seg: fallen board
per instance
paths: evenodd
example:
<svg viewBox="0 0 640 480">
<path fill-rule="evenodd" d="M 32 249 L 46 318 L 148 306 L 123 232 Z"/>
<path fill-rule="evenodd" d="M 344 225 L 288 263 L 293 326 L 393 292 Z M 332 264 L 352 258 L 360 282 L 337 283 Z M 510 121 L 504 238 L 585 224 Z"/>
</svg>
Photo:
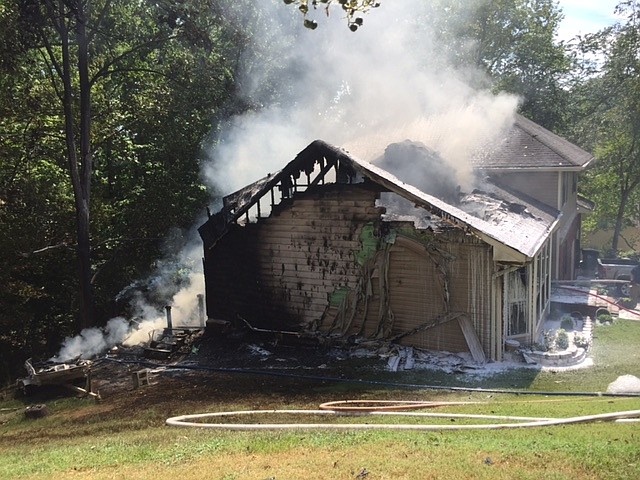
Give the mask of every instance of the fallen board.
<svg viewBox="0 0 640 480">
<path fill-rule="evenodd" d="M 477 335 L 470 318 L 466 316 L 458 317 L 458 322 L 465 338 L 472 356 L 475 361 L 482 364 L 486 363 L 486 358 L 480 341 Z"/>
</svg>

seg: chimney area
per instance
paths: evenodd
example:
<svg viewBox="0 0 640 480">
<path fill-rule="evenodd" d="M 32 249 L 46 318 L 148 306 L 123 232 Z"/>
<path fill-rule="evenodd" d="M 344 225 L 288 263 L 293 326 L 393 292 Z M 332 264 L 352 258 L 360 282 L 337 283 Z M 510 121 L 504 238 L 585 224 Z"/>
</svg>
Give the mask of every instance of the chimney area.
<svg viewBox="0 0 640 480">
<path fill-rule="evenodd" d="M 167 332 L 170 336 L 173 332 L 172 319 L 172 317 L 171 313 L 172 307 L 168 305 L 166 306 L 165 307 L 166 311 L 167 329 L 166 327 Z"/>
</svg>

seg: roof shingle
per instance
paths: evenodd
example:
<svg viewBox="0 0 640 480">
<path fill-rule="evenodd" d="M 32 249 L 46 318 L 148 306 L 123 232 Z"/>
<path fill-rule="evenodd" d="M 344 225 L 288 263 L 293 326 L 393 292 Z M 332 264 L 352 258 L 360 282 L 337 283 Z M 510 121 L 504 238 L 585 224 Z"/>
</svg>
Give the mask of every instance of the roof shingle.
<svg viewBox="0 0 640 480">
<path fill-rule="evenodd" d="M 516 115 L 514 124 L 494 147 L 484 149 L 483 153 L 474 157 L 473 162 L 475 167 L 482 170 L 547 170 L 551 169 L 568 170 L 581 170 L 586 168 L 594 158 L 592 154 L 520 115 Z"/>
</svg>

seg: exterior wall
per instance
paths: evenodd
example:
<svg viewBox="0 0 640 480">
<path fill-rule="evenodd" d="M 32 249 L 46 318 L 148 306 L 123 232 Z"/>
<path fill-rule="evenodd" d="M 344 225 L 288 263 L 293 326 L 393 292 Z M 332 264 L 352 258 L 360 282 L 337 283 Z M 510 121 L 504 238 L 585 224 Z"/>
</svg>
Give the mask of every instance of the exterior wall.
<svg viewBox="0 0 640 480">
<path fill-rule="evenodd" d="M 554 279 L 566 280 L 575 278 L 576 274 L 576 264 L 577 262 L 576 253 L 579 249 L 580 223 L 580 215 L 578 214 L 577 199 L 577 173 L 573 172 L 562 172 L 559 177 L 558 192 L 558 208 L 562 213 L 557 230 L 555 255 L 557 259 L 554 263 L 555 267 L 553 274 Z"/>
<path fill-rule="evenodd" d="M 518 172 L 514 173 L 502 173 L 495 176 L 501 183 L 521 192 L 541 202 L 554 208 L 558 208 L 558 192 L 559 172 Z"/>
<path fill-rule="evenodd" d="M 554 278 L 562 280 L 569 280 L 575 278 L 576 263 L 580 231 L 580 215 L 574 213 L 570 223 L 566 224 L 559 232 L 557 237 L 558 241 L 557 249 L 557 268 L 555 272 Z"/>
<path fill-rule="evenodd" d="M 560 211 L 561 215 L 554 236 L 554 242 L 555 247 L 552 253 L 552 279 L 574 279 L 576 274 L 576 254 L 579 250 L 580 222 L 577 205 L 577 172 L 538 172 L 502 173 L 496 177 L 500 182 Z"/>
<path fill-rule="evenodd" d="M 453 312 L 463 314 L 473 326 L 486 356 L 493 359 L 490 343 L 496 332 L 491 320 L 492 273 L 494 268 L 491 246 L 455 228 L 436 233 L 416 230 L 411 223 L 391 223 L 380 220 L 384 209 L 375 206 L 377 192 L 362 185 L 331 185 L 311 189 L 276 207 L 271 216 L 256 223 L 234 228 L 205 254 L 205 275 L 207 279 L 207 310 L 209 317 L 233 320 L 239 315 L 256 327 L 279 329 L 317 329 L 349 335 L 356 334 L 374 338 L 395 339 L 398 343 L 423 348 L 456 352 L 470 351 L 457 317 L 447 317 Z M 420 328 L 442 318 L 449 320 L 431 328 Z"/>
<path fill-rule="evenodd" d="M 550 308 L 551 282 L 551 259 L 552 243 L 548 240 L 531 262 L 521 268 L 513 267 L 503 275 L 502 312 L 504 331 L 504 338 L 517 340 L 524 344 L 529 344 L 535 342 Z"/>
<path fill-rule="evenodd" d="M 210 317 L 228 319 L 236 314 L 246 315 L 245 319 L 255 326 L 282 328 L 286 325 L 307 327 L 320 322 L 331 295 L 343 288 L 352 288 L 358 283 L 359 267 L 355 254 L 361 249 L 360 234 L 363 226 L 380 218 L 380 211 L 375 205 L 376 192 L 352 186 L 349 190 L 332 187 L 296 194 L 291 200 L 277 206 L 270 217 L 236 229 L 223 237 L 205 257 L 205 275 L 207 279 L 207 310 Z"/>
<path fill-rule="evenodd" d="M 491 334 L 490 327 L 490 298 L 491 292 L 490 275 L 493 265 L 490 248 L 475 238 L 454 232 L 449 232 L 438 239 L 438 251 L 414 239 L 399 237 L 390 249 L 388 274 L 389 284 L 388 292 L 390 309 L 393 314 L 392 336 L 413 330 L 430 321 L 451 312 L 464 312 L 470 319 L 482 345 L 485 355 L 491 355 L 488 347 Z M 450 321 L 402 338 L 399 343 L 430 349 L 465 353 L 469 348 L 458 321 Z"/>
</svg>

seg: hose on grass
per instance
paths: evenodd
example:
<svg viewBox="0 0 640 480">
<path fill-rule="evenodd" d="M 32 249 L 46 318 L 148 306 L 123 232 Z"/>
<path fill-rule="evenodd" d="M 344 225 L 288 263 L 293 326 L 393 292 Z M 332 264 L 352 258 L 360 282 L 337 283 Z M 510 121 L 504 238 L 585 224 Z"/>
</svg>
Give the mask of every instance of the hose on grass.
<svg viewBox="0 0 640 480">
<path fill-rule="evenodd" d="M 380 411 L 402 411 L 453 405 L 461 405 L 478 404 L 484 402 L 452 402 L 440 401 L 436 402 L 430 401 L 407 401 L 385 400 L 342 400 L 338 401 L 325 402 L 319 405 L 319 409 L 350 413 Z"/>
<path fill-rule="evenodd" d="M 398 424 L 346 423 L 213 423 L 192 421 L 205 419 L 235 416 L 280 415 L 308 415 L 339 416 L 344 417 L 346 413 L 329 410 L 246 410 L 240 411 L 217 412 L 176 416 L 166 420 L 166 425 L 170 426 L 190 428 L 201 428 L 238 431 L 273 430 L 399 430 L 422 431 L 487 430 L 544 427 L 605 421 L 625 421 L 634 420 L 640 417 L 640 410 L 625 411 L 593 415 L 564 418 L 551 418 L 551 419 L 528 417 L 489 416 L 456 414 L 439 414 L 412 412 L 390 412 L 386 411 L 360 412 L 356 416 L 376 416 L 399 415 L 419 417 L 431 416 L 475 419 L 479 418 L 506 421 L 517 420 L 513 423 L 465 424 Z"/>
</svg>

